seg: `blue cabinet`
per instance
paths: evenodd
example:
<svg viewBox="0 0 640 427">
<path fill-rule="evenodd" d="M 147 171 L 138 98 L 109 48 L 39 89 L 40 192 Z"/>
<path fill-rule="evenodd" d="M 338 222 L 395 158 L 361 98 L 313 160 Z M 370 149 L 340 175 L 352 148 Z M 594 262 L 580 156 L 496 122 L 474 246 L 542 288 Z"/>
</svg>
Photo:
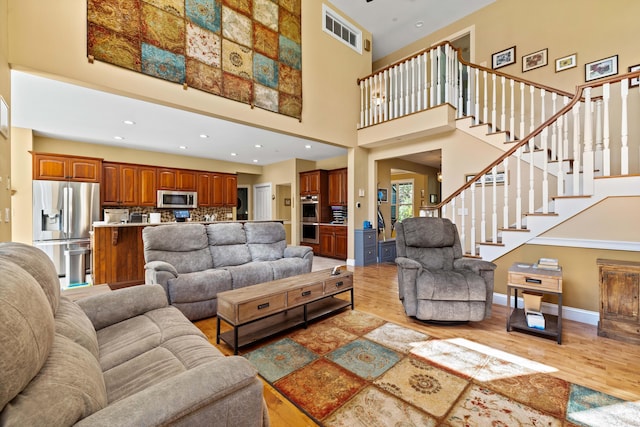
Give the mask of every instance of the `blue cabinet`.
<svg viewBox="0 0 640 427">
<path fill-rule="evenodd" d="M 376 229 L 357 229 L 355 232 L 355 266 L 363 266 L 377 263 L 377 240 Z"/>
<path fill-rule="evenodd" d="M 379 263 L 389 262 L 394 263 L 396 256 L 396 244 L 395 239 L 391 239 L 384 241 L 378 241 L 378 253 Z"/>
</svg>

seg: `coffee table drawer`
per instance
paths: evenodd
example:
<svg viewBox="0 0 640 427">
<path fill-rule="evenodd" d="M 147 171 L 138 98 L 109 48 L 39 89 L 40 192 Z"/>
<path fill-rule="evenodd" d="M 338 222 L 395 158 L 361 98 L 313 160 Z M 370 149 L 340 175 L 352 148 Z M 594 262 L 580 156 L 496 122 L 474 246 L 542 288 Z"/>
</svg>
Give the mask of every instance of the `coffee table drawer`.
<svg viewBox="0 0 640 427">
<path fill-rule="evenodd" d="M 313 284 L 292 290 L 287 292 L 287 302 L 290 307 L 305 303 L 306 302 L 314 300 L 322 296 L 324 287 L 323 286 L 323 282 L 318 282 L 320 283 Z"/>
<path fill-rule="evenodd" d="M 244 323 L 248 321 L 262 317 L 281 310 L 285 308 L 286 295 L 283 293 L 253 300 L 249 302 L 238 304 L 238 319 L 239 323 Z"/>
<path fill-rule="evenodd" d="M 351 275 L 346 277 L 342 277 L 330 278 L 325 281 L 325 294 L 329 294 L 328 295 L 350 289 L 353 287 L 353 279 Z"/>
<path fill-rule="evenodd" d="M 562 278 L 549 275 L 544 275 L 543 273 L 531 274 L 526 274 L 509 272 L 508 277 L 508 281 L 510 285 L 524 286 L 533 289 L 547 290 L 561 292 L 562 290 Z"/>
</svg>

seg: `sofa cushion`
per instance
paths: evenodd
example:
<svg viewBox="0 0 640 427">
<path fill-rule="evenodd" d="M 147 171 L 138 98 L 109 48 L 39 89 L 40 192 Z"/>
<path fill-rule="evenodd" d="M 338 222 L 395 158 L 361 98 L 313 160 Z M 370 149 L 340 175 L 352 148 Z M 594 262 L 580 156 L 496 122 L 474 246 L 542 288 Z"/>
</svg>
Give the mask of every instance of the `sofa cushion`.
<svg viewBox="0 0 640 427">
<path fill-rule="evenodd" d="M 402 221 L 402 226 L 404 233 L 405 245 L 426 248 L 437 248 L 447 246 L 453 246 L 455 241 L 455 229 L 450 221 L 446 219 L 435 218 L 431 221 L 425 221 L 419 217 L 414 218 L 408 218 Z"/>
<path fill-rule="evenodd" d="M 215 298 L 218 292 L 231 289 L 231 276 L 229 272 L 223 269 L 208 269 L 208 270 L 182 274 L 175 278 L 170 279 L 167 283 L 169 294 L 169 299 L 171 304 L 176 303 L 195 302 Z"/>
<path fill-rule="evenodd" d="M 0 257 L 0 275 L 2 282 L 0 289 L 0 336 L 0 402 L 0 409 L 17 395 L 36 375 L 40 371 L 48 356 L 54 340 L 55 325 L 50 303 L 41 287 L 31 275 L 11 261 Z"/>
<path fill-rule="evenodd" d="M 425 269 L 448 270 L 453 270 L 454 252 L 453 247 L 431 248 L 418 248 L 408 246 L 410 247 L 406 247 L 406 256 L 411 259 L 413 259 L 420 263 Z"/>
<path fill-rule="evenodd" d="M 282 241 L 286 241 L 286 233 L 283 224 L 278 222 L 246 222 L 244 226 L 246 233 L 247 243 L 251 244 L 260 243 L 272 243 Z"/>
<path fill-rule="evenodd" d="M 49 357 L 39 373 L 16 398 L 5 407 L 1 415 L 0 424 L 23 426 L 67 426 L 107 406 L 107 394 L 101 368 L 95 357 L 85 348 L 62 335 L 56 334 Z"/>
<path fill-rule="evenodd" d="M 268 261 L 268 263 L 271 267 L 273 272 L 273 280 L 276 280 L 297 275 L 308 273 L 307 260 L 300 258 L 283 258 L 273 261 Z"/>
<path fill-rule="evenodd" d="M 423 270 L 422 274 L 417 279 L 417 298 L 420 300 L 424 299 L 442 301 L 485 301 L 487 297 L 486 289 L 486 285 L 482 277 L 475 274 L 469 270 Z"/>
<path fill-rule="evenodd" d="M 244 226 L 240 223 L 222 223 L 218 224 L 211 224 L 207 225 L 207 233 L 209 240 L 210 250 L 213 260 L 214 267 L 218 268 L 243 264 L 251 261 L 251 254 L 246 243 L 246 236 Z"/>
<path fill-rule="evenodd" d="M 202 224 L 182 224 L 178 225 L 171 225 L 149 226 L 143 229 L 144 254 L 146 263 L 154 261 L 163 261 L 173 265 L 180 274 L 213 268 L 213 261 L 208 246 L 208 241 L 206 229 Z"/>
<path fill-rule="evenodd" d="M 273 271 L 270 265 L 266 262 L 251 262 L 243 265 L 228 267 L 224 268 L 231 274 L 232 284 L 232 288 L 236 289 L 261 283 L 267 282 L 273 280 Z"/>
<path fill-rule="evenodd" d="M 99 348 L 96 333 L 93 325 L 83 310 L 76 304 L 64 296 L 61 297 L 55 319 L 55 329 L 57 333 L 70 339 L 86 349 L 98 360 L 99 354 Z"/>
</svg>

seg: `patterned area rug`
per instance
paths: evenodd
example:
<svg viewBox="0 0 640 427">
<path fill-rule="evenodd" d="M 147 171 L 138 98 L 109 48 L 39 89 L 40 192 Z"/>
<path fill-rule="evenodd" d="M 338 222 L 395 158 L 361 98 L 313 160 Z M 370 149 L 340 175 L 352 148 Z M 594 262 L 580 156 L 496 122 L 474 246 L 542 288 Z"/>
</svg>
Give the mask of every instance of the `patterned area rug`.
<svg viewBox="0 0 640 427">
<path fill-rule="evenodd" d="M 630 402 L 550 376 L 553 368 L 463 339 L 441 340 L 362 312 L 347 311 L 291 333 L 285 337 L 244 354 L 257 368 L 262 376 L 293 403 L 323 426 L 590 426 L 640 426 L 640 402 Z"/>
</svg>

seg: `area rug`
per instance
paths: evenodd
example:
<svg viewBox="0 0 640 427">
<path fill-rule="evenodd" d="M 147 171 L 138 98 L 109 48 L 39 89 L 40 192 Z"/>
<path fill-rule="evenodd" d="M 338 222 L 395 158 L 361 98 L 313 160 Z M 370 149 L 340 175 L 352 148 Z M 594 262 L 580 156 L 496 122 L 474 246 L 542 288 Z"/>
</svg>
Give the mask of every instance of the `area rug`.
<svg viewBox="0 0 640 427">
<path fill-rule="evenodd" d="M 640 403 L 629 402 L 552 376 L 553 368 L 463 339 L 442 340 L 386 321 L 378 317 L 353 310 L 345 312 L 313 324 L 244 354 L 256 367 L 262 377 L 299 408 L 323 426 L 640 426 Z"/>
</svg>

